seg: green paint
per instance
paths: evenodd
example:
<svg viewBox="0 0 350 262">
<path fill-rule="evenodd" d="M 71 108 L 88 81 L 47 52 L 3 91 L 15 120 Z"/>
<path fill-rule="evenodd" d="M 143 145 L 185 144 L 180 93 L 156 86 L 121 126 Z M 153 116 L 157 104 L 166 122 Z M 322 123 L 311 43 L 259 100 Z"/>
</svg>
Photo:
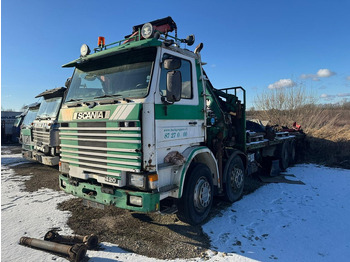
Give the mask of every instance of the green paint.
<svg viewBox="0 0 350 262">
<path fill-rule="evenodd" d="M 143 212 L 153 212 L 158 211 L 159 207 L 160 198 L 160 194 L 158 193 L 140 192 L 127 190 L 117 189 L 115 190 L 114 194 L 109 194 L 101 192 L 101 186 L 93 185 L 86 183 L 81 183 L 77 186 L 69 185 L 69 179 L 62 175 L 59 176 L 61 189 L 68 193 L 72 194 L 78 197 L 93 201 L 101 204 L 108 205 L 112 205 L 120 208 Z M 141 207 L 131 205 L 128 201 L 128 196 L 138 196 L 142 197 L 143 206 Z M 95 196 L 91 196 L 83 192 L 89 192 L 89 190 L 95 191 L 98 194 Z M 62 186 L 62 182 L 64 181 L 66 185 L 64 189 Z"/>
<path fill-rule="evenodd" d="M 21 134 L 24 135 L 30 136 L 31 134 L 31 129 L 27 128 L 23 128 L 22 130 L 21 128 Z"/>
<path fill-rule="evenodd" d="M 203 147 L 198 147 L 192 150 L 192 151 L 188 157 L 186 158 L 187 160 L 182 171 L 181 176 L 179 188 L 180 189 L 179 192 L 178 197 L 180 198 L 182 194 L 182 190 L 185 177 L 185 175 L 187 171 L 189 166 L 192 161 L 194 154 L 199 150 L 205 149 L 208 147 L 201 146 Z"/>
<path fill-rule="evenodd" d="M 165 114 L 165 105 L 161 104 L 156 104 L 155 107 L 155 115 L 156 120 L 164 120 L 175 119 L 179 120 L 186 119 L 204 119 L 203 108 L 203 103 L 198 103 L 200 104 L 195 106 L 189 105 L 177 105 L 176 103 L 172 105 L 167 105 L 167 114 Z"/>
</svg>

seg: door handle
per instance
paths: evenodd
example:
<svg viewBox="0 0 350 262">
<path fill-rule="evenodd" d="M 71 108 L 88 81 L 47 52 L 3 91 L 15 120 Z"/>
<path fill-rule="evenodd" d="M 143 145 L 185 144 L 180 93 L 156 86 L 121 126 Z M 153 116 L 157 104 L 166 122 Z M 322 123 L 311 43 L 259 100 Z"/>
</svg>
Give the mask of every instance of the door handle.
<svg viewBox="0 0 350 262">
<path fill-rule="evenodd" d="M 191 122 L 189 122 L 189 125 L 197 125 L 197 122 L 195 121 Z"/>
</svg>

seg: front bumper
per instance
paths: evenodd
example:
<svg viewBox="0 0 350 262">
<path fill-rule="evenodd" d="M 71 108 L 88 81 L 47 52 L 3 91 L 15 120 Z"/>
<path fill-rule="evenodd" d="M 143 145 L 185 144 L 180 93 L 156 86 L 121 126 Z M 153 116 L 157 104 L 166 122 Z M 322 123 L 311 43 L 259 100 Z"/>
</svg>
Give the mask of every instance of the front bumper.
<svg viewBox="0 0 350 262">
<path fill-rule="evenodd" d="M 28 160 L 34 160 L 36 159 L 33 159 L 33 155 L 31 150 L 23 150 L 22 148 L 22 157 Z"/>
<path fill-rule="evenodd" d="M 122 189 L 114 189 L 112 192 L 106 193 L 101 190 L 103 190 L 102 186 L 90 184 L 88 183 L 82 182 L 71 184 L 69 178 L 63 175 L 59 175 L 59 184 L 61 189 L 66 192 L 74 195 L 78 197 L 105 205 L 112 205 L 119 208 L 137 211 L 142 212 L 152 212 L 159 211 L 160 194 L 158 193 L 143 192 L 126 190 Z M 142 206 L 137 206 L 130 203 L 130 197 L 140 197 L 142 200 Z"/>
<path fill-rule="evenodd" d="M 60 157 L 58 156 L 48 156 L 43 153 L 36 150 L 35 149 L 32 153 L 32 158 L 40 163 L 50 166 L 57 166 L 59 163 Z"/>
</svg>

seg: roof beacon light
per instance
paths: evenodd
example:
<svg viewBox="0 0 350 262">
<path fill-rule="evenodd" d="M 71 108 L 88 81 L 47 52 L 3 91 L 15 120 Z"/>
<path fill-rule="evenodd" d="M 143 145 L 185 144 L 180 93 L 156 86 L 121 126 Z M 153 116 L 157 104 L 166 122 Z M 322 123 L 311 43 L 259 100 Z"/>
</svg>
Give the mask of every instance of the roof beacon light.
<svg viewBox="0 0 350 262">
<path fill-rule="evenodd" d="M 98 47 L 103 48 L 105 45 L 105 38 L 101 36 L 99 36 L 98 39 Z"/>
<path fill-rule="evenodd" d="M 153 27 L 151 23 L 146 23 L 142 26 L 141 33 L 142 37 L 146 39 L 150 38 L 153 34 Z"/>
<path fill-rule="evenodd" d="M 80 49 L 81 56 L 83 57 L 90 54 L 90 49 L 87 44 L 83 44 Z"/>
</svg>

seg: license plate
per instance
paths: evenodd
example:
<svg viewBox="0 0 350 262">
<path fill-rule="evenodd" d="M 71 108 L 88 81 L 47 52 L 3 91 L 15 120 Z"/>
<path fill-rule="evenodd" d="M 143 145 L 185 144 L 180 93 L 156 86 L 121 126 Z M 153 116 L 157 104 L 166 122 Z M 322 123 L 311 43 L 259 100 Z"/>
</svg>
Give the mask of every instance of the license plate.
<svg viewBox="0 0 350 262">
<path fill-rule="evenodd" d="M 95 202 L 89 200 L 83 199 L 83 205 L 87 207 L 97 208 L 100 209 L 104 209 L 105 207 L 105 205 Z"/>
<path fill-rule="evenodd" d="M 110 176 L 106 176 L 105 179 L 105 181 L 110 183 L 117 184 L 119 180 L 118 181 L 117 177 Z"/>
</svg>

